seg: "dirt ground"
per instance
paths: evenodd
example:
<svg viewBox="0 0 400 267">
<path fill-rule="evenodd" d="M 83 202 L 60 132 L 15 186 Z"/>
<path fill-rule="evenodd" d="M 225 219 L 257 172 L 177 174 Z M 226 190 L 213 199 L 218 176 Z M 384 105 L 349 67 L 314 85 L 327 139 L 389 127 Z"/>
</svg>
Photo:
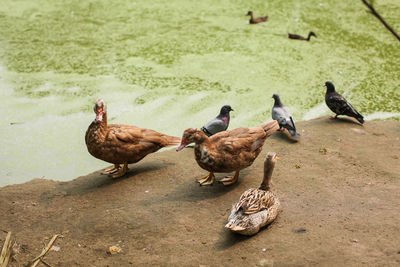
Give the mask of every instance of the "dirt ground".
<svg viewBox="0 0 400 267">
<path fill-rule="evenodd" d="M 3 231 L 11 231 L 17 243 L 13 260 L 8 266 L 22 266 L 38 255 L 54 234 L 64 234 L 55 243 L 56 249 L 48 252 L 43 260 L 51 266 L 146 266 L 150 265 L 201 266 L 275 266 L 300 265 L 339 266 L 360 265 L 389 266 L 400 265 L 400 123 L 395 121 L 370 121 L 361 126 L 347 119 L 332 121 L 325 117 L 297 124 L 303 139 L 299 143 L 293 143 L 282 133 L 277 133 L 267 140 L 263 151 L 252 166 L 242 171 L 238 183 L 229 187 L 216 183 L 212 186 L 200 187 L 194 179 L 207 174 L 195 162 L 192 148 L 187 148 L 178 153 L 173 150 L 152 154 L 139 163 L 130 166 L 130 171 L 125 177 L 114 180 L 97 172 L 66 182 L 36 179 L 24 184 L 7 186 L 0 189 L 0 243 L 4 243 L 6 235 Z M 281 202 L 282 210 L 275 222 L 254 236 L 246 237 L 234 234 L 224 228 L 232 206 L 246 189 L 260 186 L 263 162 L 268 151 L 276 151 L 280 158 L 272 175 L 273 188 Z M 109 246 L 119 246 L 123 251 L 113 255 L 107 253 Z"/>
</svg>

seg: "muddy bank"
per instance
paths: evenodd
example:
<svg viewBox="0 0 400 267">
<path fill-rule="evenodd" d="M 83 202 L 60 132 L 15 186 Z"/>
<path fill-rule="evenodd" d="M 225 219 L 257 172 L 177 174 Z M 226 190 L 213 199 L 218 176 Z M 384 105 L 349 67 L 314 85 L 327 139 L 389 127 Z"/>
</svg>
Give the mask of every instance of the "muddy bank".
<svg viewBox="0 0 400 267">
<path fill-rule="evenodd" d="M 396 265 L 400 263 L 400 193 L 400 123 L 393 121 L 373 121 L 361 126 L 348 120 L 331 121 L 325 117 L 297 124 L 303 140 L 294 144 L 281 133 L 277 133 L 267 140 L 263 151 L 252 166 L 242 171 L 238 183 L 229 188 L 217 183 L 213 186 L 199 187 L 194 179 L 206 174 L 195 162 L 192 149 L 188 148 L 178 153 L 172 150 L 150 155 L 141 162 L 130 166 L 130 171 L 125 177 L 114 180 L 97 172 L 66 182 L 35 179 L 27 183 L 0 188 L 0 230 L 12 231 L 18 245 L 15 260 L 9 265 L 19 266 L 36 257 L 54 234 L 63 233 L 64 237 L 56 240 L 55 244 L 61 250 L 48 252 L 44 260 L 53 266 L 136 266 L 153 264 L 160 265 L 220 266 L 289 265 Z M 276 151 L 281 158 L 276 165 L 272 180 L 274 189 L 282 203 L 282 211 L 274 223 L 253 237 L 244 237 L 233 234 L 224 229 L 231 206 L 247 188 L 258 186 L 261 181 L 263 162 L 267 151 Z M 116 244 L 123 250 L 114 256 L 107 253 L 108 248 Z M 6 233 L 0 232 L 0 242 L 4 242 Z"/>
</svg>

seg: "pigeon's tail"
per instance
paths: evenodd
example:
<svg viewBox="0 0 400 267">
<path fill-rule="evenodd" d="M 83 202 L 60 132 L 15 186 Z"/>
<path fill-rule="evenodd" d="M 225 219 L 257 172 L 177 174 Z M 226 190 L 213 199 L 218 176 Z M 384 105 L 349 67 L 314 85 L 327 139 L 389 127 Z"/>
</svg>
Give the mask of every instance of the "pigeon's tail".
<svg viewBox="0 0 400 267">
<path fill-rule="evenodd" d="M 294 130 L 288 129 L 289 134 L 290 132 L 291 137 L 296 138 L 300 138 L 301 135 Z"/>
<path fill-rule="evenodd" d="M 355 117 L 362 125 L 364 123 L 364 119 L 362 115 L 358 113 L 357 113 Z"/>
</svg>

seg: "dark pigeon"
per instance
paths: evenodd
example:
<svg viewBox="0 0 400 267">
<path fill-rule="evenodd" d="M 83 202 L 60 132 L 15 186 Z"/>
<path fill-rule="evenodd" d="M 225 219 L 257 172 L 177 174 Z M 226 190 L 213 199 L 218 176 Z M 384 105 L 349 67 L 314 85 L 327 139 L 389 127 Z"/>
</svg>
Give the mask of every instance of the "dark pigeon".
<svg viewBox="0 0 400 267">
<path fill-rule="evenodd" d="M 286 106 L 283 105 L 278 94 L 273 94 L 273 97 L 275 101 L 274 105 L 272 109 L 272 117 L 273 119 L 278 121 L 280 129 L 280 130 L 287 129 L 291 136 L 295 138 L 299 138 L 300 134 L 297 133 L 295 125 L 293 119 L 289 110 Z"/>
<path fill-rule="evenodd" d="M 328 88 L 327 89 L 325 97 L 325 101 L 327 105 L 336 115 L 330 118 L 336 119 L 338 115 L 346 115 L 352 117 L 353 117 L 358 120 L 362 125 L 364 122 L 363 116 L 357 112 L 349 102 L 341 95 L 335 91 L 335 87 L 334 86 L 331 82 L 327 81 L 324 85 Z"/>
<path fill-rule="evenodd" d="M 227 130 L 228 126 L 229 126 L 230 116 L 229 112 L 233 110 L 230 105 L 224 105 L 221 109 L 220 113 L 217 117 L 210 121 L 204 126 L 200 129 L 208 136 L 210 136 L 215 134 L 219 132 Z"/>
</svg>

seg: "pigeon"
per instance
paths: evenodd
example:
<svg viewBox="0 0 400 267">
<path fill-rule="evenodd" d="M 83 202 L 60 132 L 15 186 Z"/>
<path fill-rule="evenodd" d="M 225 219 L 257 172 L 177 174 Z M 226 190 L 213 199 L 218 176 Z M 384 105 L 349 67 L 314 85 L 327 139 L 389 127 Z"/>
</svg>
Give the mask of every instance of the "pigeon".
<svg viewBox="0 0 400 267">
<path fill-rule="evenodd" d="M 364 122 L 363 116 L 357 112 L 349 102 L 341 95 L 335 91 L 335 88 L 332 82 L 328 81 L 324 84 L 327 88 L 327 89 L 325 97 L 325 101 L 327 105 L 336 115 L 331 117 L 331 119 L 336 119 L 338 115 L 346 115 L 352 117 L 353 117 L 358 120 L 362 125 Z"/>
<path fill-rule="evenodd" d="M 230 105 L 224 105 L 221 109 L 220 113 L 217 117 L 210 121 L 204 126 L 200 129 L 208 136 L 211 136 L 219 132 L 227 130 L 228 126 L 229 126 L 230 116 L 229 112 L 233 110 Z"/>
<path fill-rule="evenodd" d="M 274 105 L 272 109 L 272 117 L 273 119 L 278 121 L 280 129 L 280 131 L 287 129 L 291 136 L 295 138 L 299 138 L 300 136 L 301 135 L 296 132 L 296 128 L 293 119 L 289 110 L 286 106 L 283 105 L 278 94 L 273 94 L 273 97 L 275 101 Z"/>
</svg>

